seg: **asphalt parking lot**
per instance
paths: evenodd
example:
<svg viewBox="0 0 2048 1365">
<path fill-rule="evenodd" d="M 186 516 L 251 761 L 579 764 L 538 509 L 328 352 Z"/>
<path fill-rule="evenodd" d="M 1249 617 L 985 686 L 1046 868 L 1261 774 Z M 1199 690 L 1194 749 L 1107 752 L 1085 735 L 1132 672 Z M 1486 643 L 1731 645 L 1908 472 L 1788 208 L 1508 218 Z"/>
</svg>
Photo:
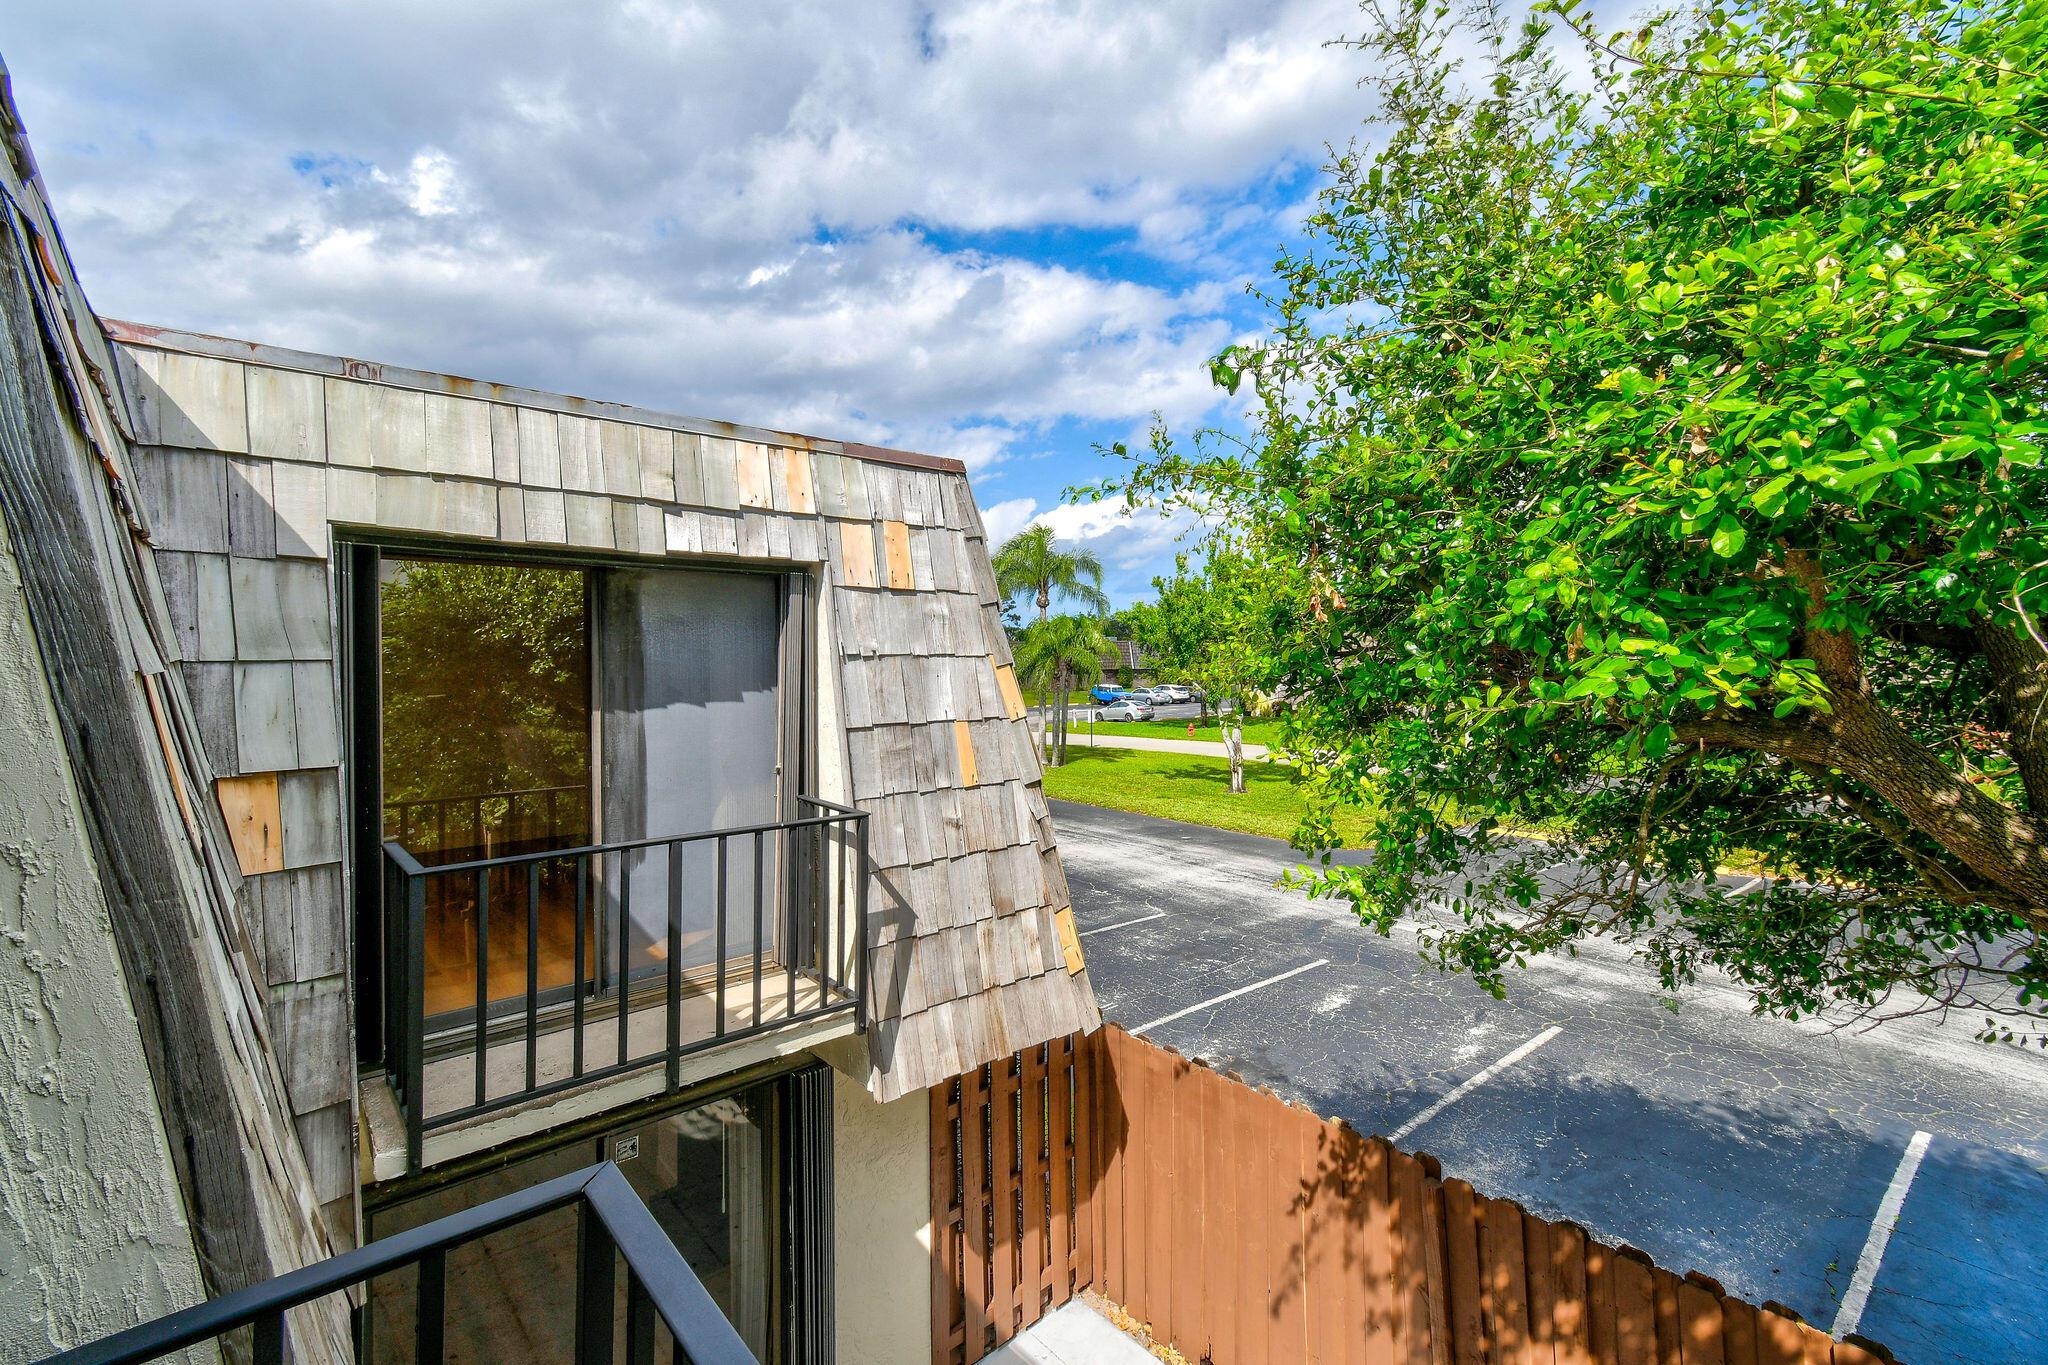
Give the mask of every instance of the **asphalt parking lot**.
<svg viewBox="0 0 2048 1365">
<path fill-rule="evenodd" d="M 1610 945 L 1532 965 L 1502 1002 L 1419 961 L 1411 932 L 1382 940 L 1337 908 L 1273 885 L 1292 857 L 1278 842 L 1055 801 L 1054 815 L 1092 975 L 1108 1017 L 1413 1149 L 1436 1153 L 1447 1172 L 1547 1216 L 1572 1218 L 1606 1240 L 1631 1242 L 1675 1270 L 1699 1269 L 1750 1300 L 1778 1299 L 1821 1327 L 1860 1331 L 1911 1363 L 2048 1360 L 2048 1058 L 1975 1043 L 1973 1019 L 1900 1021 L 1859 1033 L 1755 1018 L 1732 986 L 1704 982 L 1668 1009 L 1647 973 Z"/>
</svg>

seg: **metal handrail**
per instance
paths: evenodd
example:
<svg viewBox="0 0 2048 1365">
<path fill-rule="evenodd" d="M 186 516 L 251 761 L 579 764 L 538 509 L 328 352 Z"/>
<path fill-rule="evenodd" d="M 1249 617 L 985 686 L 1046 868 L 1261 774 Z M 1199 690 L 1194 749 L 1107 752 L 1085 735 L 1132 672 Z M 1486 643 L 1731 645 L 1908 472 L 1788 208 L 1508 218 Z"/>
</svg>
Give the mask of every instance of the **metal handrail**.
<svg viewBox="0 0 2048 1365">
<path fill-rule="evenodd" d="M 615 1252 L 627 1265 L 627 1361 L 639 1365 L 654 1359 L 655 1317 L 672 1334 L 678 1360 L 694 1365 L 750 1365 L 756 1359 L 620 1170 L 609 1160 L 527 1188 L 53 1356 L 43 1365 L 118 1365 L 153 1360 L 241 1328 L 253 1327 L 255 1365 L 280 1365 L 284 1358 L 286 1311 L 416 1264 L 415 1359 L 439 1362 L 445 1355 L 446 1252 L 529 1219 L 572 1205 L 579 1206 L 575 1336 L 577 1365 L 610 1365 L 616 1305 Z"/>
<path fill-rule="evenodd" d="M 397 841 L 385 842 L 385 1043 L 386 1077 L 406 1125 L 408 1169 L 421 1170 L 425 1132 L 664 1063 L 668 1091 L 679 1089 L 681 1058 L 728 1042 L 847 1011 L 866 1030 L 868 858 L 866 812 L 803 795 L 798 802 L 820 814 L 675 835 L 506 855 L 430 867 Z M 473 1100 L 425 1113 L 426 1038 L 430 1022 L 425 989 L 427 891 L 430 884 L 473 899 L 476 972 L 473 1017 L 457 1025 L 473 1058 Z M 628 1043 L 634 1001 L 651 993 L 630 989 L 626 974 L 633 878 L 623 874 L 616 887 L 618 944 L 586 951 L 608 936 L 589 891 L 603 880 L 605 862 L 660 847 L 668 854 L 664 1040 L 659 1047 L 634 1055 Z M 685 981 L 682 969 L 683 849 L 710 843 L 716 848 L 710 888 L 717 941 L 707 983 Z M 565 1005 L 542 1006 L 538 960 L 544 865 L 555 865 L 553 894 L 568 897 L 561 868 L 573 884 L 573 978 Z M 525 991 L 494 995 L 489 984 L 492 904 L 510 894 L 514 924 L 522 901 L 526 919 Z M 772 834 L 777 842 L 776 868 L 806 873 L 780 887 L 775 922 L 797 931 L 785 944 L 802 951 L 769 960 L 765 850 Z M 508 1041 L 523 1015 L 525 1083 L 492 1095 L 486 1079 L 493 1040 Z M 550 1034 L 565 1026 L 571 1039 L 568 1074 L 542 1080 L 538 1052 L 544 1013 Z M 729 862 L 735 840 L 753 868 L 746 911 L 731 924 Z M 683 999 L 701 993 L 713 997 L 710 1034 L 686 1039 L 681 1030 Z M 614 1025 L 616 1060 L 594 1060 L 586 1054 L 586 1025 Z M 782 973 L 780 1017 L 771 1017 L 763 979 L 771 968 Z M 798 976 L 816 983 L 816 1003 L 798 1008 Z M 619 979 L 603 987 L 605 954 L 616 946 Z M 730 939 L 742 939 L 751 924 L 751 950 L 729 958 Z M 740 1000 L 741 1018 L 728 1024 L 730 1000 Z M 751 1021 L 744 1003 L 750 987 Z"/>
</svg>

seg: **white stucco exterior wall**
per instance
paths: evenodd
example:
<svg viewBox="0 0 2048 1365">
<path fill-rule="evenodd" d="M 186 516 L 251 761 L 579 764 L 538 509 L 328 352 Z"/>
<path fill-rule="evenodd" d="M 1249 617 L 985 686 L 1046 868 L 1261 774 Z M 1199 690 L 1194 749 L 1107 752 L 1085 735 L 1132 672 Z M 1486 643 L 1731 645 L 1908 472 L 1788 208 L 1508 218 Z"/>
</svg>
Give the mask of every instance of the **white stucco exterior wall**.
<svg viewBox="0 0 2048 1365">
<path fill-rule="evenodd" d="M 860 1079 L 835 1065 L 834 1088 L 836 1307 L 840 1365 L 898 1365 L 930 1359 L 930 1252 L 929 1097 L 920 1091 L 886 1104 L 876 1103 Z"/>
<path fill-rule="evenodd" d="M 83 833 L 79 799 L 62 743 L 6 526 L 0 522 L 0 1143 L 0 1360 L 35 1359 L 203 1299 L 195 1253 L 93 858 Z"/>
</svg>

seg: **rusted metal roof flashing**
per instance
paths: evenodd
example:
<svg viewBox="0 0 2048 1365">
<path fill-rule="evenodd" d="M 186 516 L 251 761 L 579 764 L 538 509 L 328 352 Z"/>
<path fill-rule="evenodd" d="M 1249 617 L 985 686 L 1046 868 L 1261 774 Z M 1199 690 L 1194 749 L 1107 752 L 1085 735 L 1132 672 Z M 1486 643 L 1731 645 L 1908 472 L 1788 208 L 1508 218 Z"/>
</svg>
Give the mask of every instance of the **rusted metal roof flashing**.
<svg viewBox="0 0 2048 1365">
<path fill-rule="evenodd" d="M 873 463 L 965 475 L 965 463 L 955 459 L 730 422 L 689 417 L 641 407 L 300 350 L 101 317 L 107 335 L 115 342 L 431 393 L 449 395 L 745 441 L 839 454 Z"/>
</svg>

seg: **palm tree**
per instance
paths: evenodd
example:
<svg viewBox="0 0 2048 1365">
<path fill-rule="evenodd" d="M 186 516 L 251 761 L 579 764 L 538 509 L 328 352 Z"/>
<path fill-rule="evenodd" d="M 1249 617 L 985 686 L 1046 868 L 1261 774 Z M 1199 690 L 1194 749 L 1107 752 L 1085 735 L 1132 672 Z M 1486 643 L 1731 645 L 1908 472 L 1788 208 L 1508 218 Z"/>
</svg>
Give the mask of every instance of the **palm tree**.
<svg viewBox="0 0 2048 1365">
<path fill-rule="evenodd" d="M 1070 694 L 1076 687 L 1090 687 L 1101 678 L 1103 656 L 1109 646 L 1102 624 L 1094 617 L 1064 616 L 1043 620 L 1027 628 L 1017 640 L 1015 666 L 1020 678 L 1041 694 L 1041 727 L 1047 741 L 1049 766 L 1059 766 L 1065 759 Z M 1045 694 L 1056 695 L 1055 732 L 1044 730 Z"/>
<path fill-rule="evenodd" d="M 1049 525 L 1033 525 L 1007 540 L 993 557 L 992 565 L 1000 593 L 1007 599 L 1029 594 L 1035 598 L 1040 624 L 1046 622 L 1054 595 L 1069 599 L 1099 615 L 1107 611 L 1109 603 L 1101 587 L 1103 568 L 1096 555 L 1083 549 L 1061 550 Z"/>
</svg>

